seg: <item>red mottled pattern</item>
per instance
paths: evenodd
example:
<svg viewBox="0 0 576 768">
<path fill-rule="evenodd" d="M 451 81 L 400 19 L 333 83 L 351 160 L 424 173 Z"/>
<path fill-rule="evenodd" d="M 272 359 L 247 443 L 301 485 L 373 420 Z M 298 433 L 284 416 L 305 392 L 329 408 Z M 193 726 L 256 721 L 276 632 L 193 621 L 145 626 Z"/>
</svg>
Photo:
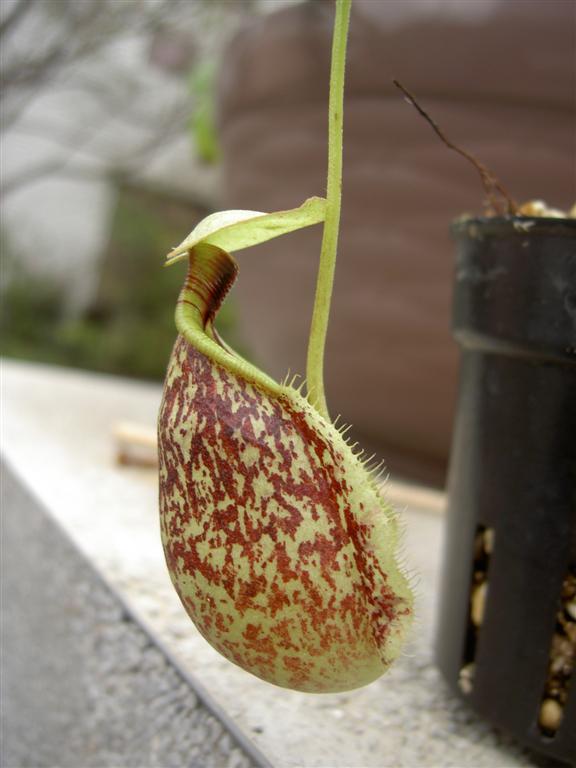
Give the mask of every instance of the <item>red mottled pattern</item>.
<svg viewBox="0 0 576 768">
<path fill-rule="evenodd" d="M 273 397 L 209 360 L 180 337 L 176 342 L 167 376 L 159 420 L 161 530 L 170 575 L 186 609 L 202 634 L 228 659 L 264 679 L 277 684 L 308 691 L 336 691 L 370 682 L 387 668 L 386 647 L 388 635 L 410 611 L 410 603 L 388 586 L 387 576 L 375 552 L 370 515 L 350 507 L 356 497 L 347 482 L 346 459 L 314 425 L 308 408 L 298 406 L 298 397 Z"/>
</svg>

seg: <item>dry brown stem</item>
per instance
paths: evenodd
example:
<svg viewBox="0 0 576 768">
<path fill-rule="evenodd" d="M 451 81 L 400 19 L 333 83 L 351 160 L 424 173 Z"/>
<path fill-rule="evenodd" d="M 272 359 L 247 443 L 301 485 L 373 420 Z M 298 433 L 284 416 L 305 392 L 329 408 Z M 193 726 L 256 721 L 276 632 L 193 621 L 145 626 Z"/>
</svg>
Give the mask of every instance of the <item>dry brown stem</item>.
<svg viewBox="0 0 576 768">
<path fill-rule="evenodd" d="M 420 105 L 414 96 L 398 80 L 393 80 L 394 85 L 403 93 L 407 102 L 416 109 L 421 116 L 426 120 L 446 146 L 467 159 L 476 169 L 479 173 L 491 208 L 496 215 L 516 215 L 518 211 L 518 206 L 493 172 L 473 155 L 450 141 L 438 125 Z"/>
</svg>

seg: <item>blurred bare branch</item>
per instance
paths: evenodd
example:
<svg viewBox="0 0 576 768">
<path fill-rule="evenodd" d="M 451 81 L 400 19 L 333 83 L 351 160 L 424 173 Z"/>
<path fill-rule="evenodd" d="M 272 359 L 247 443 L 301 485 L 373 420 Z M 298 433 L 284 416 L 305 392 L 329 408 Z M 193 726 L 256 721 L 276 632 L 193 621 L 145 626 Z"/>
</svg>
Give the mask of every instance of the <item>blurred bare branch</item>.
<svg viewBox="0 0 576 768">
<path fill-rule="evenodd" d="M 74 75 L 74 66 L 93 57 L 129 31 L 130 35 L 151 35 L 168 19 L 172 18 L 176 10 L 183 8 L 183 0 L 158 0 L 152 5 L 144 0 L 117 3 L 113 0 L 85 0 L 81 3 L 71 0 L 20 0 L 4 23 L 5 32 L 18 31 L 20 39 L 11 34 L 5 42 L 4 62 L 0 76 L 0 98 L 3 104 L 5 128 L 13 125 L 33 98 L 47 85 Z M 16 12 L 21 23 L 20 31 L 14 29 Z M 12 115 L 10 112 L 10 101 L 19 101 Z"/>
<path fill-rule="evenodd" d="M 19 21 L 26 13 L 35 0 L 17 0 L 7 14 L 4 20 L 0 24 L 0 39 L 6 35 L 12 28 L 16 26 Z"/>
<path fill-rule="evenodd" d="M 60 159 L 36 165 L 20 173 L 17 177 L 6 182 L 0 189 L 0 194 L 4 197 L 15 192 L 30 183 L 39 181 L 56 173 L 64 177 L 86 180 L 86 179 L 97 180 L 102 179 L 105 174 L 93 168 L 74 166 L 70 166 L 68 162 L 64 159 Z"/>
<path fill-rule="evenodd" d="M 3 49 L 0 83 L 1 131 L 11 138 L 41 140 L 43 149 L 36 162 L 24 162 L 13 170 L 0 189 L 2 195 L 7 195 L 38 179 L 57 173 L 76 175 L 119 172 L 131 176 L 137 175 L 139 166 L 150 162 L 155 154 L 186 133 L 193 101 L 186 78 L 187 71 L 174 72 L 153 59 L 156 44 L 169 46 L 179 36 L 178 43 L 188 48 L 187 54 L 179 59 L 185 67 L 198 48 L 205 50 L 212 40 L 205 32 L 208 25 L 215 40 L 220 36 L 221 17 L 239 17 L 252 11 L 251 3 L 242 0 L 232 4 L 218 0 L 81 0 L 4 0 L 4 12 L 0 27 Z"/>
<path fill-rule="evenodd" d="M 152 5 L 144 0 L 132 0 L 120 3 L 108 0 L 83 0 L 81 4 L 74 0 L 20 0 L 4 23 L 4 31 L 9 32 L 16 16 L 20 19 L 32 13 L 44 22 L 42 26 L 32 19 L 39 26 L 44 27 L 45 34 L 36 42 L 32 51 L 27 45 L 23 55 L 13 55 L 13 59 L 4 70 L 0 79 L 4 96 L 10 95 L 10 88 L 52 80 L 64 64 L 69 65 L 94 53 L 128 30 L 133 34 L 145 35 L 154 32 L 164 20 L 171 18 L 176 10 L 183 8 L 183 0 L 159 0 Z"/>
</svg>

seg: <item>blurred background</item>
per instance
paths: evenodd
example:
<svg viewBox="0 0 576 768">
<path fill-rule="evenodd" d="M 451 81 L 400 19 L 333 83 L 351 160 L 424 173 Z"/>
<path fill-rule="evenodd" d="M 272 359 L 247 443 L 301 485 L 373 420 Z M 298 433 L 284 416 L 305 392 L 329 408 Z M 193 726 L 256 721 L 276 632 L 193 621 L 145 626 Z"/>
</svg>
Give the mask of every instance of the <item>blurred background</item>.
<svg viewBox="0 0 576 768">
<path fill-rule="evenodd" d="M 269 211 L 296 206 L 311 195 L 325 193 L 326 117 L 333 2 L 322 0 L 5 0 L 0 4 L 1 82 L 1 353 L 7 356 L 161 381 L 175 335 L 173 312 L 184 271 L 162 269 L 163 258 L 208 212 L 227 207 Z M 564 0 L 354 0 L 347 75 L 342 233 L 327 356 L 327 390 L 331 411 L 354 425 L 353 438 L 385 457 L 389 469 L 398 476 L 437 485 L 444 483 L 457 385 L 458 350 L 450 335 L 452 256 L 449 221 L 464 213 L 483 214 L 483 191 L 473 167 L 443 146 L 392 85 L 395 76 L 411 89 L 452 140 L 480 157 L 520 202 L 537 197 L 566 210 L 576 199 L 575 65 L 576 3 Z M 279 379 L 289 370 L 303 374 L 321 231 L 315 227 L 239 254 L 241 277 L 220 315 L 220 331 L 231 344 Z"/>
</svg>

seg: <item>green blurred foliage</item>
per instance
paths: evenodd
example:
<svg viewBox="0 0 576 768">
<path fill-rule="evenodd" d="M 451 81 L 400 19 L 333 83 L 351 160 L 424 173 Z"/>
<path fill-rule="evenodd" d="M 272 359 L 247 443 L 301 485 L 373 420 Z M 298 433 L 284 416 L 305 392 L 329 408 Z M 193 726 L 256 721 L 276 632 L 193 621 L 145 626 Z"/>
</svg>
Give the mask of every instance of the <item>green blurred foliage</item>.
<svg viewBox="0 0 576 768">
<path fill-rule="evenodd" d="M 192 138 L 198 157 L 207 164 L 213 164 L 218 162 L 220 158 L 220 149 L 216 127 L 215 106 L 215 86 L 216 66 L 214 62 L 209 60 L 204 60 L 195 67 L 190 76 L 189 82 L 191 92 L 194 98 L 194 108 L 191 118 L 190 125 Z"/>
<path fill-rule="evenodd" d="M 120 190 L 108 248 L 103 256 L 99 284 L 94 300 L 80 315 L 73 317 L 66 310 L 67 303 L 65 292 L 54 279 L 35 277 L 25 272 L 10 256 L 9 246 L 4 248 L 10 275 L 3 293 L 0 311 L 0 351 L 3 355 L 153 380 L 162 379 L 175 337 L 174 312 L 177 297 L 184 278 L 185 266 L 163 269 L 163 256 L 186 235 L 207 211 L 131 187 Z M 247 354 L 237 334 L 233 296 L 227 299 L 219 315 L 217 326 L 222 336 L 242 353 Z"/>
</svg>

